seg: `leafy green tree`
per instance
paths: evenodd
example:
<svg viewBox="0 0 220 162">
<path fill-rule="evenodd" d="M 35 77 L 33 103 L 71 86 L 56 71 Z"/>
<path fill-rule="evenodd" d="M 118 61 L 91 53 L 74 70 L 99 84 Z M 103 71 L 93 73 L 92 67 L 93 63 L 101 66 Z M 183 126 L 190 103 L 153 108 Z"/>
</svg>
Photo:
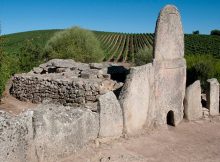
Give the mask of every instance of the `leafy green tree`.
<svg viewBox="0 0 220 162">
<path fill-rule="evenodd" d="M 199 30 L 197 30 L 195 31 L 191 32 L 196 35 L 200 34 Z"/>
<path fill-rule="evenodd" d="M 104 53 L 101 48 L 100 43 L 97 39 L 93 32 L 77 27 L 72 27 L 74 28 L 67 29 L 63 31 L 57 32 L 47 43 L 45 47 L 45 57 L 50 59 L 54 58 L 69 59 L 74 59 L 75 61 L 86 62 L 98 62 L 102 61 L 104 57 Z"/>
<path fill-rule="evenodd" d="M 134 56 L 135 65 L 140 66 L 151 62 L 153 58 L 153 50 L 154 49 L 150 48 L 145 47 L 145 48 L 139 50 L 138 53 L 137 52 Z"/>
<path fill-rule="evenodd" d="M 19 64 L 19 68 L 20 72 L 27 72 L 31 70 L 34 67 L 38 66 L 43 60 L 42 56 L 43 52 L 43 50 L 39 45 L 35 44 L 28 40 L 20 49 L 19 54 L 18 52 Z"/>
<path fill-rule="evenodd" d="M 216 35 L 220 36 L 220 30 L 214 29 L 216 30 L 212 30 L 210 34 L 212 35 Z"/>
<path fill-rule="evenodd" d="M 10 59 L 6 54 L 3 49 L 3 38 L 4 37 L 0 36 L 0 98 L 2 95 L 3 91 L 4 91 L 7 80 L 10 78 L 10 74 L 12 73 L 11 66 L 12 66 L 11 62 L 12 63 Z"/>
<path fill-rule="evenodd" d="M 207 79 L 213 78 L 216 77 L 219 81 L 220 77 L 220 70 L 219 72 L 220 66 L 220 62 L 217 58 L 216 60 L 212 55 L 188 55 L 187 57 L 186 55 L 187 65 L 187 85 L 189 85 L 193 83 L 194 81 L 199 80 L 201 81 L 201 85 L 204 91 L 207 87 Z"/>
</svg>

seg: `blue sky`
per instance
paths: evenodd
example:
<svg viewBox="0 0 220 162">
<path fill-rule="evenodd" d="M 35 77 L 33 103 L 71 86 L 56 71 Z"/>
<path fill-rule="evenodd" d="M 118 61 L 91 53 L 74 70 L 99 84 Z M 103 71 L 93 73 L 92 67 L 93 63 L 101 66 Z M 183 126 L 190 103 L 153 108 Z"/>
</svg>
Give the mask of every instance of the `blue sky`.
<svg viewBox="0 0 220 162">
<path fill-rule="evenodd" d="M 0 0 L 0 19 L 2 27 L 2 33 L 5 34 L 25 31 L 34 30 L 67 28 L 73 26 L 78 26 L 89 29 L 95 30 L 119 32 L 134 33 L 154 32 L 155 24 L 159 11 L 165 4 L 173 4 L 177 6 L 181 13 L 185 33 L 190 33 L 194 30 L 198 30 L 204 34 L 209 34 L 211 29 L 220 29 L 220 0 Z"/>
</svg>

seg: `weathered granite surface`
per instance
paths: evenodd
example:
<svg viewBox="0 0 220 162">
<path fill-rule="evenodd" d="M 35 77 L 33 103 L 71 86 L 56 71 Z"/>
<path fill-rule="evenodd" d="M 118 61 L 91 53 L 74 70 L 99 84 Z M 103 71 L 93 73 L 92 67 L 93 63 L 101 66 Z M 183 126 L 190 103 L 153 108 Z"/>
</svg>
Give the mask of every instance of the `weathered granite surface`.
<svg viewBox="0 0 220 162">
<path fill-rule="evenodd" d="M 167 123 L 167 119 L 168 111 L 174 113 L 172 125 L 177 125 L 183 118 L 183 100 L 185 95 L 186 79 L 186 63 L 184 57 L 184 36 L 182 28 L 181 20 L 180 15 L 176 7 L 171 5 L 167 5 L 162 9 L 160 13 L 157 21 L 157 25 L 155 33 L 154 54 L 154 59 L 153 63 L 154 71 L 155 101 L 156 121 L 156 125 L 162 125 Z"/>
<path fill-rule="evenodd" d="M 90 141 L 95 139 L 98 137 L 99 125 L 99 115 L 87 109 L 75 109 L 71 107 L 65 107 L 53 105 L 44 105 L 43 107 L 41 106 L 34 111 L 33 119 L 34 131 L 35 132 L 34 137 L 35 153 L 37 157 L 38 161 L 42 161 L 49 162 L 59 161 L 59 159 L 64 157 L 69 156 Z"/>
<path fill-rule="evenodd" d="M 184 56 L 184 36 L 182 27 L 181 18 L 178 10 L 175 6 L 171 5 L 166 5 L 161 11 L 157 20 L 155 36 L 154 58 L 157 60 L 173 60 L 181 58 L 185 57 Z"/>
<path fill-rule="evenodd" d="M 99 114 L 91 111 L 92 110 L 82 108 L 67 107 L 55 105 L 48 104 L 44 105 L 39 105 L 35 110 L 29 110 L 17 116 L 12 116 L 6 112 L 0 111 L 0 161 L 9 162 L 55 162 L 64 157 L 69 156 L 77 150 L 81 148 L 91 140 L 95 140 L 98 136 L 99 128 Z"/>
<path fill-rule="evenodd" d="M 208 79 L 207 81 L 209 84 L 209 85 L 206 96 L 207 98 L 207 108 L 209 109 L 210 115 L 216 116 L 214 115 L 219 115 L 220 110 L 219 109 L 219 83 L 217 79 L 213 78 L 212 79 Z"/>
<path fill-rule="evenodd" d="M 18 116 L 15 117 L 3 111 L 0 111 L 0 161 L 3 162 L 28 162 L 32 156 L 33 151 L 31 146 L 33 141 L 33 136 L 32 117 L 33 113 L 31 112 L 27 112 Z"/>
<path fill-rule="evenodd" d="M 153 100 L 152 96 L 153 92 L 153 84 L 154 76 L 152 64 L 148 64 L 139 67 L 135 67 L 131 68 L 130 73 L 127 77 L 126 81 L 123 87 L 120 95 L 119 98 L 120 103 L 123 109 L 124 123 L 124 129 L 125 133 L 130 134 L 132 134 L 143 128 L 144 124 L 145 126 L 146 119 L 150 120 L 152 116 L 148 116 L 149 111 L 153 111 Z"/>
<path fill-rule="evenodd" d="M 123 125 L 123 121 L 122 110 L 120 106 L 119 102 L 113 92 L 109 92 L 99 97 L 99 106 L 100 120 L 100 124 L 99 137 L 102 138 L 108 137 L 112 137 L 116 138 L 122 136 Z"/>
<path fill-rule="evenodd" d="M 135 134 L 144 127 L 150 128 L 168 124 L 175 126 L 183 119 L 183 102 L 185 94 L 186 82 L 186 62 L 184 58 L 184 36 L 179 12 L 175 6 L 167 5 L 161 11 L 158 18 L 155 32 L 154 53 L 154 58 L 153 63 L 138 67 L 131 68 L 130 73 L 128 76 L 120 94 L 119 99 L 123 111 L 124 125 L 124 133 L 131 134 Z"/>
<path fill-rule="evenodd" d="M 194 83 L 187 87 L 185 96 L 184 101 L 184 110 L 185 118 L 189 120 L 196 120 L 202 118 L 203 114 L 203 112 L 201 100 L 201 89 L 200 82 L 199 80 L 195 82 Z"/>
</svg>

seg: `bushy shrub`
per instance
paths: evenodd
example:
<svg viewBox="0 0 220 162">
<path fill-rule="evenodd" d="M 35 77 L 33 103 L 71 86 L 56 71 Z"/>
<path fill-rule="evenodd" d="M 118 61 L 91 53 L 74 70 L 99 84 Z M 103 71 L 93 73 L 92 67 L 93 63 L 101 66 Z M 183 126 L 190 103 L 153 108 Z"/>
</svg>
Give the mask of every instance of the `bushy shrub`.
<svg viewBox="0 0 220 162">
<path fill-rule="evenodd" d="M 135 65 L 137 66 L 140 66 L 151 62 L 153 58 L 153 50 L 154 49 L 150 48 L 145 47 L 145 48 L 139 50 L 138 53 L 137 52 L 134 56 Z"/>
<path fill-rule="evenodd" d="M 191 33 L 197 35 L 200 34 L 199 30 L 195 30 L 197 31 L 194 31 Z"/>
<path fill-rule="evenodd" d="M 31 41 L 27 41 L 20 49 L 18 55 L 19 61 L 18 66 L 19 64 L 19 71 L 22 72 L 27 72 L 31 70 L 34 67 L 38 66 L 43 60 L 42 56 L 43 52 L 43 49 L 41 48 L 37 44 L 33 44 Z"/>
<path fill-rule="evenodd" d="M 15 59 L 12 59 L 14 58 L 8 56 L 3 50 L 2 43 L 3 45 L 3 40 L 1 36 L 0 37 L 0 97 L 1 97 L 3 92 L 5 88 L 5 86 L 7 82 L 11 75 L 11 74 L 15 73 L 17 69 L 16 68 L 16 64 Z"/>
<path fill-rule="evenodd" d="M 220 30 L 219 30 L 215 29 L 217 30 L 212 30 L 210 34 L 212 35 L 216 35 L 220 36 Z"/>
<path fill-rule="evenodd" d="M 207 79 L 213 78 L 217 78 L 220 82 L 220 61 L 219 59 L 215 59 L 212 55 L 188 55 L 187 57 L 186 55 L 187 65 L 187 85 L 192 84 L 194 81 L 199 80 L 201 81 L 201 85 L 204 91 L 207 87 Z"/>
<path fill-rule="evenodd" d="M 95 36 L 93 32 L 77 27 L 72 27 L 74 28 L 67 29 L 63 31 L 57 32 L 47 43 L 45 47 L 45 56 L 50 59 L 54 58 L 69 59 L 74 59 L 75 61 L 86 62 L 99 62 L 103 60 L 104 56 L 104 54 L 102 50 L 99 42 Z"/>
</svg>

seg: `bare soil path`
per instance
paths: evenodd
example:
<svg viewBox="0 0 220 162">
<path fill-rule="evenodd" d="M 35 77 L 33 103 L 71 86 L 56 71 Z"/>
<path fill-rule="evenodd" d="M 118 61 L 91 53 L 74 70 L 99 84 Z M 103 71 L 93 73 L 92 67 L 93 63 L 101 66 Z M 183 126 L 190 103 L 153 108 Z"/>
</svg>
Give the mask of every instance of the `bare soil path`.
<svg viewBox="0 0 220 162">
<path fill-rule="evenodd" d="M 191 122 L 184 121 L 176 127 L 161 128 L 153 131 L 149 133 L 145 133 L 141 135 L 127 139 L 122 138 L 114 141 L 110 143 L 102 144 L 98 147 L 95 147 L 95 144 L 92 144 L 83 149 L 79 152 L 71 157 L 66 158 L 61 162 L 220 162 L 220 117 L 210 119 L 206 120 L 202 120 Z"/>
<path fill-rule="evenodd" d="M 28 102 L 23 102 L 18 100 L 12 96 L 8 95 L 5 95 L 4 98 L 2 98 L 0 105 L 0 110 L 3 110 L 10 113 L 11 114 L 16 115 L 21 113 L 21 112 L 31 108 L 33 108 L 37 106 L 37 104 L 35 104 Z"/>
</svg>

